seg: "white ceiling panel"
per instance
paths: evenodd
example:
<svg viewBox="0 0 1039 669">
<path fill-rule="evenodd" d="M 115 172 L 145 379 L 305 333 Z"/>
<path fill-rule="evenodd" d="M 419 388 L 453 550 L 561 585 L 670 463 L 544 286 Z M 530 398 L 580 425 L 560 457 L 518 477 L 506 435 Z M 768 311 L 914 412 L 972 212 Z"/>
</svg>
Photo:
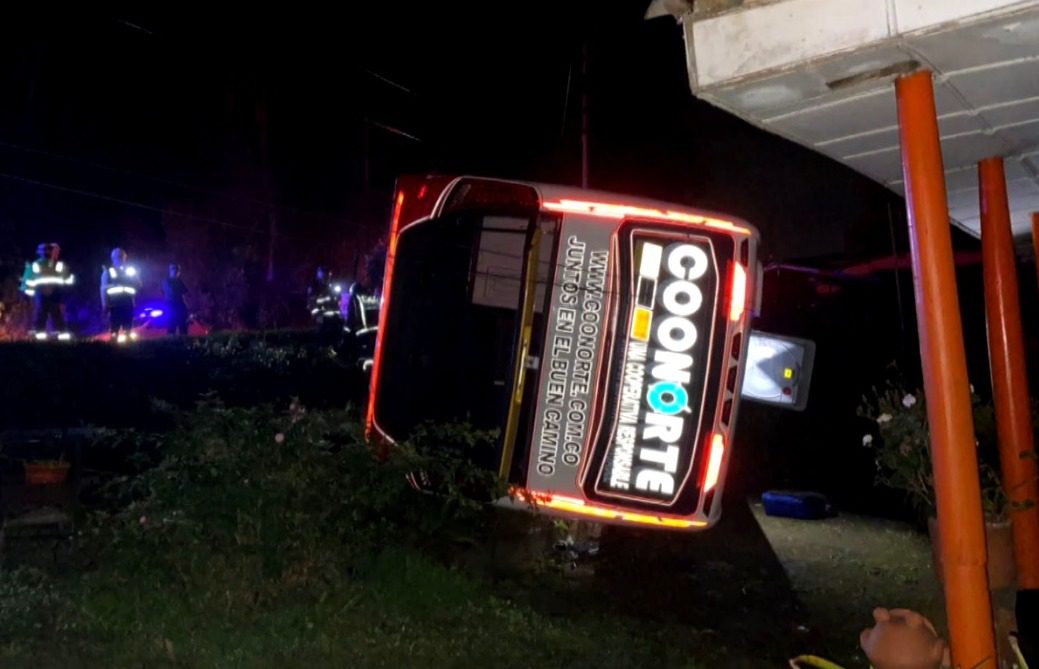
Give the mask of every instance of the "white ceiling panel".
<svg viewBox="0 0 1039 669">
<path fill-rule="evenodd" d="M 806 140 L 829 154 L 835 151 L 828 145 L 849 142 L 848 146 L 838 151 L 846 156 L 897 144 L 897 105 L 891 85 L 887 84 L 873 92 L 835 102 L 828 101 L 825 105 L 809 106 L 766 119 L 766 124 L 777 129 L 783 134 Z M 983 119 L 969 113 L 951 89 L 943 88 L 936 91 L 936 105 L 945 110 L 940 112 L 939 127 L 942 134 L 959 134 L 986 129 L 987 125 Z"/>
<path fill-rule="evenodd" d="M 1039 118 L 1029 122 L 1006 127 L 998 128 L 998 134 L 1004 138 L 1010 144 L 1012 152 L 1024 153 L 1039 148 Z"/>
<path fill-rule="evenodd" d="M 862 154 L 845 158 L 845 162 L 855 169 L 867 174 L 876 180 L 885 183 L 900 178 L 902 174 L 901 164 L 898 158 L 900 151 L 896 148 L 869 154 Z"/>
<path fill-rule="evenodd" d="M 981 14 L 1000 10 L 1007 11 L 1022 6 L 1027 6 L 1033 3 L 1017 0 L 894 0 L 895 18 L 899 30 L 906 32 L 929 29 L 936 25 L 959 21 Z"/>
<path fill-rule="evenodd" d="M 977 132 L 984 132 L 990 128 L 986 121 L 978 115 L 964 112 L 959 114 L 946 116 L 939 118 L 939 131 L 942 137 L 967 134 Z"/>
<path fill-rule="evenodd" d="M 979 192 L 977 188 L 971 188 L 948 192 L 948 200 L 950 211 L 974 210 L 976 215 L 979 205 Z"/>
<path fill-rule="evenodd" d="M 1028 197 L 1024 197 L 1014 200 L 1011 209 L 1012 212 L 1020 214 L 1026 214 L 1035 211 L 1039 211 L 1039 193 Z"/>
<path fill-rule="evenodd" d="M 1030 170 L 1017 159 L 1009 159 L 1004 162 L 1005 175 L 1008 181 L 1014 181 L 1022 179 L 1034 179 L 1034 172 Z"/>
<path fill-rule="evenodd" d="M 1009 103 L 998 105 L 994 107 L 983 108 L 979 110 L 979 114 L 990 126 L 994 127 L 1018 124 L 1025 121 L 1039 119 L 1039 97 L 1020 100 L 1015 100 Z"/>
<path fill-rule="evenodd" d="M 830 103 L 824 106 L 814 106 L 781 116 L 768 119 L 769 123 L 814 143 L 867 132 L 888 126 L 897 126 L 897 110 L 894 97 L 889 86 L 885 86 L 872 93 L 835 103 Z"/>
<path fill-rule="evenodd" d="M 1024 203 L 1024 208 L 1030 208 L 1030 203 L 1039 198 L 1039 184 L 1036 184 L 1034 180 L 1026 178 L 1024 179 L 1017 179 L 1009 181 L 1007 185 L 1008 194 L 1012 201 L 1017 205 Z M 1021 206 L 1015 206 L 1020 210 Z"/>
<path fill-rule="evenodd" d="M 1039 0 L 875 0 L 865 4 L 856 0 L 777 0 L 766 5 L 751 4 L 704 21 L 686 18 L 687 49 L 710 25 L 726 29 L 709 38 L 714 66 L 704 86 L 696 56 L 689 59 L 694 93 L 762 127 L 832 157 L 901 193 L 903 189 L 894 85 L 895 77 L 918 68 L 932 69 L 951 215 L 962 225 L 977 230 L 977 161 L 994 156 L 1005 156 L 1008 188 L 1015 225 L 1026 225 L 1031 208 L 1039 209 Z M 727 68 L 735 75 L 727 79 L 719 75 Z"/>
<path fill-rule="evenodd" d="M 780 114 L 792 108 L 802 105 L 808 100 L 821 98 L 828 93 L 825 83 L 811 72 L 805 71 L 794 71 L 778 75 L 766 81 L 752 81 L 717 90 L 716 99 L 725 105 L 736 109 L 752 111 L 759 117 L 768 117 Z"/>
<path fill-rule="evenodd" d="M 942 150 L 943 158 L 946 169 L 954 167 L 970 166 L 985 158 L 1007 154 L 1009 148 L 1004 140 L 1000 136 L 981 133 L 942 137 Z"/>
<path fill-rule="evenodd" d="M 1039 97 L 1039 59 L 1032 59 L 996 64 L 989 67 L 952 73 L 945 81 L 961 93 L 972 108 L 976 109 L 1016 100 Z"/>
<path fill-rule="evenodd" d="M 820 143 L 816 145 L 820 150 L 839 159 L 851 155 L 855 155 L 883 149 L 899 145 L 898 127 L 890 127 L 882 130 L 861 135 L 840 138 L 829 142 Z"/>
<path fill-rule="evenodd" d="M 950 169 L 946 165 L 946 188 L 950 192 L 967 188 L 977 188 L 978 179 L 976 166 L 971 165 L 967 167 L 955 169 Z"/>
<path fill-rule="evenodd" d="M 752 12 L 736 12 L 703 19 L 692 24 L 693 46 L 698 66 L 698 79 L 704 86 L 730 80 L 765 69 L 781 68 L 799 63 L 808 54 L 848 50 L 884 37 L 888 27 L 886 14 L 875 12 L 876 0 L 787 0 L 758 7 Z M 755 34 L 758 48 L 740 53 L 738 58 L 733 57 L 732 45 L 748 34 Z M 843 20 L 833 21 L 824 19 L 838 15 Z M 806 15 L 820 20 L 805 22 Z"/>
<path fill-rule="evenodd" d="M 954 211 L 950 210 L 949 214 L 950 218 L 950 222 L 963 230 L 973 234 L 979 234 L 975 231 L 980 230 L 980 221 L 975 215 L 973 218 L 969 217 L 965 218 Z"/>
<path fill-rule="evenodd" d="M 930 66 L 945 72 L 1031 57 L 1039 56 L 1039 16 L 1015 14 L 985 21 L 913 37 L 910 42 L 913 49 L 920 53 Z M 956 33 L 954 39 L 948 39 L 951 31 Z"/>
</svg>

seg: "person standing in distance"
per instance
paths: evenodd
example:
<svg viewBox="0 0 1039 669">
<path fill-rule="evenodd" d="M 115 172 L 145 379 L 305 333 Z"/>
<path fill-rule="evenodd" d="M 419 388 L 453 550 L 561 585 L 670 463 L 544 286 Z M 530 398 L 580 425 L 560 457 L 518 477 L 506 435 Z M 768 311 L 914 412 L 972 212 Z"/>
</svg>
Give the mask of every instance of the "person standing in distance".
<svg viewBox="0 0 1039 669">
<path fill-rule="evenodd" d="M 141 286 L 141 280 L 137 269 L 127 262 L 127 253 L 122 249 L 117 247 L 111 251 L 111 264 L 102 271 L 100 288 L 102 308 L 108 311 L 112 336 L 112 340 L 118 343 L 124 343 L 129 339 L 136 339 L 136 334 L 132 328 L 136 295 Z"/>
<path fill-rule="evenodd" d="M 67 341 L 71 339 L 71 333 L 67 330 L 63 301 L 65 291 L 74 284 L 75 278 L 67 266 L 60 258 L 60 246 L 56 243 L 41 243 L 37 249 L 38 258 L 27 263 L 22 279 L 22 292 L 34 300 L 34 312 L 32 329 L 29 336 L 36 340 L 46 340 L 49 336 L 47 326 L 49 320 L 59 341 Z"/>
<path fill-rule="evenodd" d="M 168 335 L 178 334 L 183 335 L 188 335 L 188 312 L 186 303 L 184 298 L 187 293 L 187 289 L 181 277 L 180 265 L 174 263 L 170 263 L 168 275 L 164 280 L 162 285 L 168 321 Z"/>
</svg>

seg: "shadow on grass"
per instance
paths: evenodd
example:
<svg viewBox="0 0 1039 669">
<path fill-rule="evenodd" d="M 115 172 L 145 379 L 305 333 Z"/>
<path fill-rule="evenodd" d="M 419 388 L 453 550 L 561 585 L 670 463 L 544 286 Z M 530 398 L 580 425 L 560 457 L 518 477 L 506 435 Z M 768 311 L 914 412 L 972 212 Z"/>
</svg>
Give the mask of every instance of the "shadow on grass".
<svg viewBox="0 0 1039 669">
<path fill-rule="evenodd" d="M 762 667 L 774 662 L 781 663 L 804 649 L 804 633 L 799 631 L 800 605 L 785 570 L 744 500 L 727 501 L 722 521 L 709 531 L 689 535 L 608 528 L 603 537 L 604 561 L 596 575 L 597 588 L 614 609 L 641 618 L 686 626 L 696 633 L 715 639 L 720 653 L 730 649 L 742 656 L 759 657 Z"/>
</svg>

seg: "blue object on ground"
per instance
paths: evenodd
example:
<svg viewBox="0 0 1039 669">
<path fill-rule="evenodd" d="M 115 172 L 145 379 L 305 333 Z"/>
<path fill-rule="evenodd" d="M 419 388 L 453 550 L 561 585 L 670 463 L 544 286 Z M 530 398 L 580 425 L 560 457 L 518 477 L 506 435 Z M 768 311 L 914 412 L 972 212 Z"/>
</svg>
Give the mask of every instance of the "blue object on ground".
<svg viewBox="0 0 1039 669">
<path fill-rule="evenodd" d="M 766 491 L 762 496 L 762 500 L 766 514 L 770 516 L 774 516 L 813 520 L 827 518 L 835 515 L 833 508 L 825 496 L 819 493 L 803 491 Z"/>
</svg>

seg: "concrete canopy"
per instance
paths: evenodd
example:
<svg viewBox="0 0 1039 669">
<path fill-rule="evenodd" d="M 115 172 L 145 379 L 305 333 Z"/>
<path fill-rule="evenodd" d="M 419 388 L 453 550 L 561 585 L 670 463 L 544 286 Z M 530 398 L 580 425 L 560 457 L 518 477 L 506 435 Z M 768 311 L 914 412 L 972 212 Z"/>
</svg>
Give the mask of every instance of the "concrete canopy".
<svg viewBox="0 0 1039 669">
<path fill-rule="evenodd" d="M 1020 242 L 1029 237 L 1031 212 L 1039 210 L 1039 0 L 777 0 L 753 2 L 722 0 L 692 4 L 685 0 L 656 0 L 649 13 L 677 15 L 683 26 L 690 83 L 693 94 L 762 128 L 831 157 L 903 194 L 902 174 L 893 81 L 899 75 L 923 68 L 933 72 L 952 221 L 974 235 L 979 235 L 977 160 L 992 156 L 1005 156 L 1013 229 Z"/>
</svg>

